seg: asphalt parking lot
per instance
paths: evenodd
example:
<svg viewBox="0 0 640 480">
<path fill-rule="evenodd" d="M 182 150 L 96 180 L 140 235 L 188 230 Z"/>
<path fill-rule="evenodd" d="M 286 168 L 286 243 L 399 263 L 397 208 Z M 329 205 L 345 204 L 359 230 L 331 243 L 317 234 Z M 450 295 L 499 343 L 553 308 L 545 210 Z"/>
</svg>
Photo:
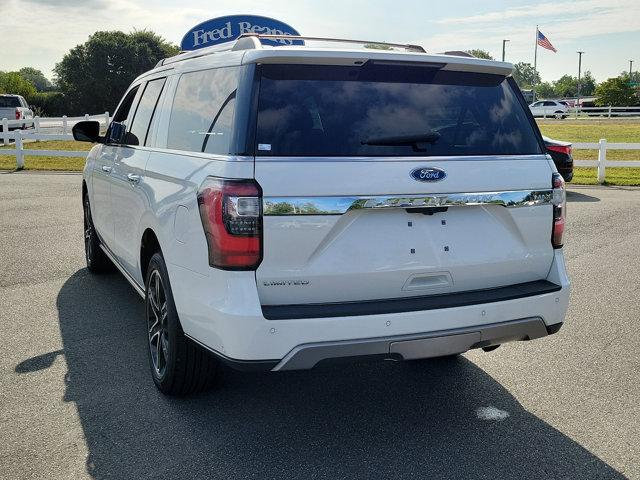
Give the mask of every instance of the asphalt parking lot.
<svg viewBox="0 0 640 480">
<path fill-rule="evenodd" d="M 565 327 L 555 336 L 533 342 L 506 345 L 491 353 L 473 351 L 454 361 L 407 363 L 384 362 L 322 367 L 309 372 L 267 373 L 223 372 L 224 388 L 189 399 L 166 399 L 157 392 L 148 374 L 142 301 L 118 273 L 96 278 L 84 269 L 80 176 L 69 174 L 0 174 L 0 478 L 219 478 L 223 479 L 456 478 L 640 478 L 640 189 L 571 187 L 566 253 L 573 284 L 571 306 Z"/>
</svg>

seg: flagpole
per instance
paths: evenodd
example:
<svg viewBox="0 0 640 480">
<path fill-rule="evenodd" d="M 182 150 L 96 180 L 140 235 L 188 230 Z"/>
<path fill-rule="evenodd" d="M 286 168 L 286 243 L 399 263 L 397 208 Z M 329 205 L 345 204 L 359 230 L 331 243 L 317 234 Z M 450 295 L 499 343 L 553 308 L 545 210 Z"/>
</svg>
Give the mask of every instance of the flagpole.
<svg viewBox="0 0 640 480">
<path fill-rule="evenodd" d="M 538 38 L 539 34 L 538 25 L 536 25 L 535 43 L 534 54 L 534 78 L 532 82 L 533 103 L 534 102 L 536 101 L 535 82 L 535 73 L 537 70 L 537 56 Z"/>
</svg>

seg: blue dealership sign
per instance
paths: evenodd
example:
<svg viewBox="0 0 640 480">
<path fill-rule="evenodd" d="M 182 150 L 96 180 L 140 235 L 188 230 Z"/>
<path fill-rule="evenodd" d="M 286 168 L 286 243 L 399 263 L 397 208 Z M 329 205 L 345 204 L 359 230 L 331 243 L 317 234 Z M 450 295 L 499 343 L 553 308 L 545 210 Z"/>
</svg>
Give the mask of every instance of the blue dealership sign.
<svg viewBox="0 0 640 480">
<path fill-rule="evenodd" d="M 282 35 L 300 35 L 294 28 L 278 20 L 262 16 L 248 15 L 235 15 L 215 18 L 201 23 L 192 28 L 183 38 L 181 42 L 181 49 L 185 51 L 194 50 L 235 40 L 241 35 L 248 33 Z M 285 39 L 265 40 L 261 42 L 275 46 L 282 45 L 302 44 L 303 42 Z"/>
</svg>

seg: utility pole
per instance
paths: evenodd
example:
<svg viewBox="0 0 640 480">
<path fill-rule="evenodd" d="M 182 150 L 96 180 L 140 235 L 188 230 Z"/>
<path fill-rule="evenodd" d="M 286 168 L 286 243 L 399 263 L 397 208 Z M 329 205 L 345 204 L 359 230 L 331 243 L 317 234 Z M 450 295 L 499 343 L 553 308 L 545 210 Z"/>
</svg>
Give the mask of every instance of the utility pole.
<svg viewBox="0 0 640 480">
<path fill-rule="evenodd" d="M 511 41 L 507 39 L 503 39 L 502 42 L 502 60 L 504 63 L 505 59 L 505 48 L 506 42 L 507 42 Z"/>
<path fill-rule="evenodd" d="M 534 76 L 537 69 L 537 58 L 538 36 L 538 25 L 536 25 L 535 43 L 534 56 Z M 533 100 L 531 101 L 535 102 L 536 101 L 535 80 L 531 83 L 533 83 L 532 88 L 532 94 Z"/>
<path fill-rule="evenodd" d="M 630 83 L 632 80 L 632 68 L 633 60 L 630 59 L 629 62 L 629 71 Z M 503 52 L 503 56 L 504 58 L 504 54 Z"/>
<path fill-rule="evenodd" d="M 577 95 L 576 108 L 578 108 L 580 104 L 581 79 L 581 61 L 582 55 L 586 52 L 582 51 L 578 51 L 579 59 L 578 72 L 578 76 Z"/>
</svg>

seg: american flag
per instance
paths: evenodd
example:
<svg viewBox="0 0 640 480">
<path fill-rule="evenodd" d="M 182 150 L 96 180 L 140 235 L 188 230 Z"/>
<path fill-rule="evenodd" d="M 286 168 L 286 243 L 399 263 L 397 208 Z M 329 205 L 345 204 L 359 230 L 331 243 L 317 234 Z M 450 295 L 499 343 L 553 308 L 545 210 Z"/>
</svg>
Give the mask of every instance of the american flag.
<svg viewBox="0 0 640 480">
<path fill-rule="evenodd" d="M 544 48 L 545 48 L 554 52 L 557 52 L 556 48 L 552 45 L 548 39 L 541 33 L 543 32 L 538 31 L 537 44 Z"/>
</svg>

